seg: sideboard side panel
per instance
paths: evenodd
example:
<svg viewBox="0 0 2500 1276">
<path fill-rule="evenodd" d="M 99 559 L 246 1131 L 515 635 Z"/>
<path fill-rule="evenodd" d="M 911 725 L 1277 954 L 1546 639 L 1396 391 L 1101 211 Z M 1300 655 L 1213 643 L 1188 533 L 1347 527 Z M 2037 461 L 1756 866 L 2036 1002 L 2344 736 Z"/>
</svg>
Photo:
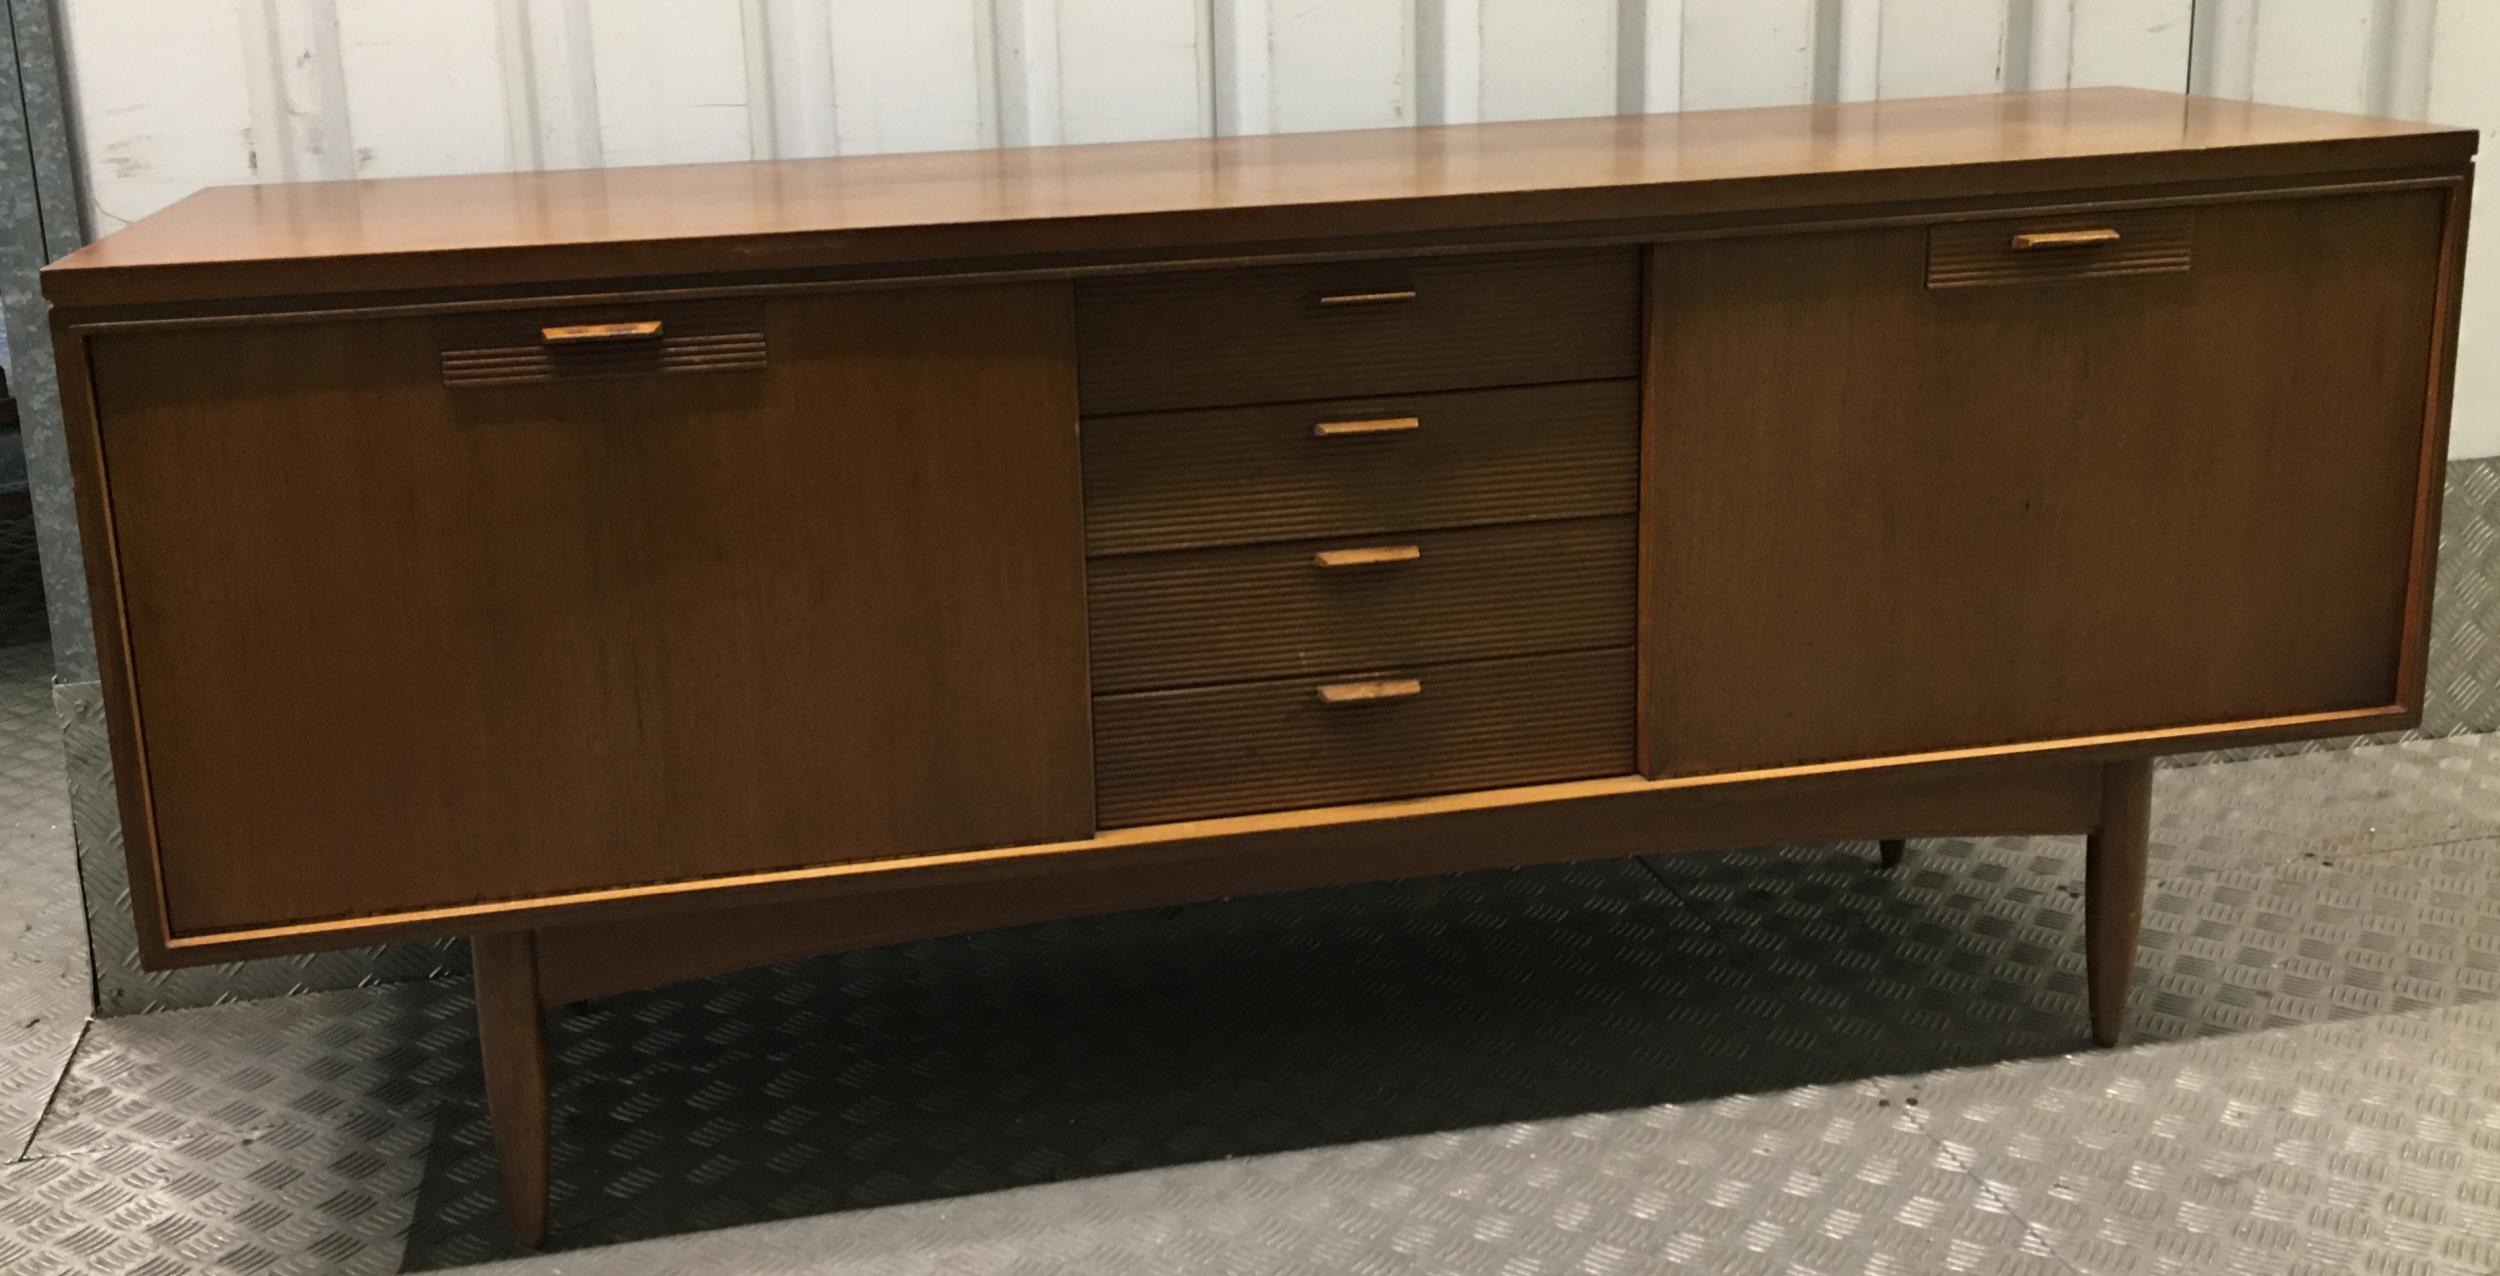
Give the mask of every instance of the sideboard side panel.
<svg viewBox="0 0 2500 1276">
<path fill-rule="evenodd" d="M 98 414 L 152 828 L 169 932 L 182 935 L 949 849 L 1086 836 L 1092 817 L 1071 305 L 1064 283 L 784 297 L 767 303 L 767 367 L 569 378 L 535 384 L 450 385 L 428 317 L 103 335 L 94 342 Z"/>
<path fill-rule="evenodd" d="M 2205 206 L 2196 210 L 2191 265 L 2152 273 L 1976 287 L 1931 287 L 1928 228 L 1912 226 L 1653 248 L 1650 411 L 1644 447 L 1645 766 L 1653 775 L 1703 773 L 2389 706 L 2398 702 L 2439 278 L 2447 193 L 2428 189 Z"/>
</svg>

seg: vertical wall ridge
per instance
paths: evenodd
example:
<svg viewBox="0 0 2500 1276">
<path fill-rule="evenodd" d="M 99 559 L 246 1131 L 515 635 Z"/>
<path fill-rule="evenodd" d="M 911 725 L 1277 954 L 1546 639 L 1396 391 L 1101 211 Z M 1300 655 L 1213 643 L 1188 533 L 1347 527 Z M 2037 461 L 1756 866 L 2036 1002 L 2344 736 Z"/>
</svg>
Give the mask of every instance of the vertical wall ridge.
<svg viewBox="0 0 2500 1276">
<path fill-rule="evenodd" d="M 778 158 L 785 152 L 776 122 L 777 108 L 772 50 L 775 42 L 771 0 L 740 0 L 738 12 L 745 79 L 748 90 L 746 104 L 750 158 L 760 159 Z"/>
<path fill-rule="evenodd" d="M 567 115 L 564 136 L 570 140 L 573 167 L 597 167 L 605 162 L 604 147 L 598 125 L 600 118 L 600 88 L 591 36 L 592 23 L 589 0 L 562 0 L 562 10 L 552 18 L 564 35 L 562 50 L 564 60 Z"/>
<path fill-rule="evenodd" d="M 2429 116 L 2439 0 L 2381 0 L 2375 30 L 2381 35 L 2372 57 L 2377 70 L 2369 97 L 2373 112 L 2408 119 L 2423 119 Z M 2500 57 L 2500 49 L 2486 49 L 2486 56 Z"/>
<path fill-rule="evenodd" d="M 508 160 L 515 169 L 534 170 L 548 168 L 537 105 L 537 79 L 531 26 L 526 0 L 496 0 L 497 45 Z"/>
<path fill-rule="evenodd" d="M 1221 135 L 1257 134 L 1272 131 L 1274 121 L 1271 33 L 1275 18 L 1268 0 L 1208 0 L 1211 48 L 1208 84 L 1214 133 Z"/>
<path fill-rule="evenodd" d="M 992 34 L 998 45 L 996 63 L 1000 144 L 1018 146 L 1053 145 L 1061 141 L 1061 107 L 1058 0 L 996 0 Z"/>
</svg>

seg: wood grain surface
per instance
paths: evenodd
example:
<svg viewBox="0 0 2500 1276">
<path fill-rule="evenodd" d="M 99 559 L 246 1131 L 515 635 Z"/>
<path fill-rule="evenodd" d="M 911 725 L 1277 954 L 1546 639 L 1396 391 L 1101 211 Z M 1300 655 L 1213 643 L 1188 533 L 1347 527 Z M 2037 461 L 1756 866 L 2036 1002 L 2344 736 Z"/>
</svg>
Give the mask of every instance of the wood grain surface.
<svg viewBox="0 0 2500 1276">
<path fill-rule="evenodd" d="M 1640 383 L 1626 380 L 1095 418 L 1082 424 L 1087 551 L 1097 555 L 1220 546 L 1322 536 L 1357 536 L 1635 512 L 1638 499 Z M 1327 435 L 1325 425 L 1411 420 L 1410 429 Z"/>
<path fill-rule="evenodd" d="M 1976 287 L 2046 283 L 2130 275 L 2184 272 L 2192 268 L 2196 209 L 2189 207 L 2169 207 L 1948 223 L 1930 230 L 1926 282 L 1930 288 Z"/>
<path fill-rule="evenodd" d="M 1099 823 L 1106 828 L 1623 774 L 1633 767 L 1633 659 L 1626 647 L 1441 665 L 1376 669 L 1342 677 L 1284 680 L 1100 697 L 1094 705 Z M 1392 681 L 1416 685 L 1391 696 L 1327 696 L 1332 686 Z"/>
<path fill-rule="evenodd" d="M 1775 208 L 2454 166 L 2473 154 L 2472 131 L 2120 88 L 1460 126 L 785 161 L 218 188 L 201 192 L 69 256 L 44 272 L 45 293 L 57 303 L 94 306 L 782 270 L 842 270 L 892 262 L 1178 255 L 1244 243 L 1444 234 L 1579 220 L 1655 218 Z"/>
<path fill-rule="evenodd" d="M 1613 517 L 1097 559 L 1088 566 L 1093 683 L 1098 694 L 1627 645 L 1634 641 L 1636 527 L 1631 515 Z M 1340 566 L 1321 567 L 1320 557 L 1370 549 L 1412 552 Z"/>
<path fill-rule="evenodd" d="M 689 908 L 656 925 L 649 919 L 578 920 L 537 932 L 544 996 L 550 1003 L 602 995 L 819 954 L 1067 917 L 1412 876 L 1607 857 L 1714 850 L 1791 839 L 1855 839 L 1889 832 L 1912 837 L 2072 834 L 2093 828 L 2101 817 L 2101 765 L 2032 759 L 1924 771 L 1847 773 L 1738 785 L 1681 788 L 1588 784 L 1560 803 L 1494 806 L 1447 800 L 1412 802 L 1397 820 L 1332 827 L 1264 817 L 1239 834 L 1206 841 L 1168 839 L 1067 863 L 1032 863 L 1004 878 L 934 873 L 888 876 L 871 889 L 821 898 Z"/>
<path fill-rule="evenodd" d="M 1092 821 L 1074 394 L 1066 286 L 1043 284 L 774 300 L 768 371 L 445 389 L 424 320 L 117 335 L 96 344 L 100 426 L 158 860 L 174 934 L 1085 834 Z"/>
<path fill-rule="evenodd" d="M 1081 403 L 1089 415 L 1632 377 L 1639 373 L 1641 280 L 1637 250 L 1609 249 L 1515 256 L 1373 260 L 1082 281 L 1076 290 Z"/>
<path fill-rule="evenodd" d="M 1926 236 L 1908 228 L 1658 249 L 1646 492 L 1647 769 L 1677 774 L 2396 704 L 2437 303 L 2444 193 L 2417 191 L 2200 208 L 2191 273 L 1933 291 L 1920 286 Z"/>
</svg>

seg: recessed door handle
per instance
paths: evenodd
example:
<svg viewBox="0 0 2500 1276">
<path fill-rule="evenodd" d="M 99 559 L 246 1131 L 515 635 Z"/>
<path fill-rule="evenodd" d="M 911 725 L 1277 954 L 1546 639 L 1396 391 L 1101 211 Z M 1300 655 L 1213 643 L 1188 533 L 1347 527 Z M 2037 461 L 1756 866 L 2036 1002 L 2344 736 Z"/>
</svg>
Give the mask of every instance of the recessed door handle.
<svg viewBox="0 0 2500 1276">
<path fill-rule="evenodd" d="M 1337 706 L 1384 702 L 1414 697 L 1422 692 L 1422 683 L 1415 679 L 1392 679 L 1323 685 L 1317 689 L 1317 697 L 1323 704 Z"/>
<path fill-rule="evenodd" d="M 2010 246 L 2014 251 L 2028 251 L 2079 248 L 2110 244 L 2122 240 L 2122 233 L 2114 227 L 2058 231 L 2018 233 L 2011 237 Z"/>
<path fill-rule="evenodd" d="M 1319 306 L 1333 308 L 1371 306 L 1400 303 L 1415 300 L 1418 294 L 1414 288 L 1365 292 L 1322 295 L 1318 300 Z"/>
<path fill-rule="evenodd" d="M 663 323 L 659 320 L 630 322 L 544 326 L 540 329 L 542 341 L 549 345 L 573 345 L 650 339 L 662 335 Z"/>
<path fill-rule="evenodd" d="M 1323 438 L 1356 437 L 1415 431 L 1420 428 L 1420 418 L 1412 416 L 1401 417 L 1322 422 L 1312 426 L 1313 436 Z"/>
<path fill-rule="evenodd" d="M 1317 552 L 1313 557 L 1314 566 L 1321 569 L 1329 569 L 1397 564 L 1420 560 L 1420 547 L 1415 545 L 1352 548 Z"/>
</svg>

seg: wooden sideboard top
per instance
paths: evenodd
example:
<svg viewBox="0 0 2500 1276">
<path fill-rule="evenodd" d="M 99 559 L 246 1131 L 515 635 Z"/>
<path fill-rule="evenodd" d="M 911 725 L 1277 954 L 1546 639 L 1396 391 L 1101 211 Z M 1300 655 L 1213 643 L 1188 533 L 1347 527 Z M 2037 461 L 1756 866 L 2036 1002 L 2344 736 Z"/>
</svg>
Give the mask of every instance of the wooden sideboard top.
<svg viewBox="0 0 2500 1276">
<path fill-rule="evenodd" d="M 2079 90 L 1497 124 L 738 163 L 208 188 L 70 255 L 43 272 L 46 295 L 68 306 L 151 305 L 681 276 L 884 269 L 924 262 L 1025 267 L 1097 264 L 1305 242 L 1497 233 L 1507 228 L 2179 182 L 2454 167 L 2473 156 L 2477 134 L 2468 130 L 2126 89 Z"/>
</svg>

